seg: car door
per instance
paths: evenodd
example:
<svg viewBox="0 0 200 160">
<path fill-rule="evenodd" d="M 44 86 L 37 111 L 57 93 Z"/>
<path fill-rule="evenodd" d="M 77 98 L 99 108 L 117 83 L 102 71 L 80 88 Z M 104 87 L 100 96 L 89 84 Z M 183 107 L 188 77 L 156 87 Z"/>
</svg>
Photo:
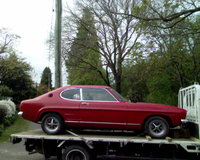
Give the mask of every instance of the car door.
<svg viewBox="0 0 200 160">
<path fill-rule="evenodd" d="M 81 89 L 82 93 L 82 100 L 80 104 L 80 116 L 81 120 L 80 123 L 83 127 L 102 128 L 124 129 L 126 128 L 126 107 L 125 103 L 122 102 L 117 100 L 109 91 L 104 88 L 100 88 L 84 87 Z"/>
</svg>

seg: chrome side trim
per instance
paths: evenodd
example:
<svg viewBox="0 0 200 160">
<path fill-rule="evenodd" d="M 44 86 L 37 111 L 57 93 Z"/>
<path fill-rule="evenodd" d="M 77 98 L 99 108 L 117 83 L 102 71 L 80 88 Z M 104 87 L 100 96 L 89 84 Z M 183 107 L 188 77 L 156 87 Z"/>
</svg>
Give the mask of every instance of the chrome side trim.
<svg viewBox="0 0 200 160">
<path fill-rule="evenodd" d="M 83 101 L 83 92 L 81 87 L 80 90 L 81 101 Z"/>
<path fill-rule="evenodd" d="M 62 93 L 69 90 L 79 89 L 79 91 L 80 95 L 81 96 L 81 90 L 80 89 L 82 88 L 80 88 L 74 87 L 76 88 L 72 88 L 66 89 L 61 92 L 60 93 L 60 98 L 65 99 L 63 100 L 76 101 L 82 101 L 82 99 L 82 97 L 80 97 L 81 99 L 79 100 L 73 99 L 69 99 L 62 96 Z"/>
<path fill-rule="evenodd" d="M 99 88 L 97 89 L 101 89 L 105 91 L 116 100 L 114 101 L 110 101 L 96 100 L 91 100 L 83 99 L 83 97 L 82 97 L 81 98 L 82 101 L 87 101 L 91 102 L 89 101 L 94 102 L 119 102 L 107 89 L 103 88 Z M 82 89 L 85 88 L 96 88 L 94 87 L 82 87 L 81 89 L 81 92 L 84 92 L 83 91 Z M 80 93 L 82 94 L 80 95 L 83 96 L 83 93 Z"/>
<path fill-rule="evenodd" d="M 111 125 L 109 124 L 116 125 L 135 125 L 133 126 L 137 125 L 141 125 L 138 123 L 121 123 L 107 122 L 100 122 L 86 121 L 65 121 L 65 123 L 78 123 L 91 124 L 102 124 Z"/>
<path fill-rule="evenodd" d="M 19 113 L 18 111 L 18 116 L 22 116 L 23 114 L 23 112 L 21 110 Z"/>
<path fill-rule="evenodd" d="M 107 101 L 93 100 L 83 100 L 83 95 L 82 91 L 83 93 L 82 89 L 85 88 L 97 88 L 99 87 L 74 87 L 76 88 L 71 88 L 63 90 L 60 94 L 60 97 L 65 100 L 74 101 L 82 101 L 97 102 L 120 102 L 113 96 L 112 92 L 111 94 L 109 90 L 108 92 L 108 90 L 104 88 L 100 88 L 100 89 L 104 90 L 116 100 L 114 101 Z M 80 95 L 81 100 L 80 98 L 80 100 L 70 99 L 66 98 L 62 96 L 62 93 L 69 90 L 73 90 L 74 89 L 79 89 Z"/>
<path fill-rule="evenodd" d="M 142 125 L 138 123 L 127 123 L 127 125 L 132 125 L 136 126 L 137 125 Z"/>
</svg>

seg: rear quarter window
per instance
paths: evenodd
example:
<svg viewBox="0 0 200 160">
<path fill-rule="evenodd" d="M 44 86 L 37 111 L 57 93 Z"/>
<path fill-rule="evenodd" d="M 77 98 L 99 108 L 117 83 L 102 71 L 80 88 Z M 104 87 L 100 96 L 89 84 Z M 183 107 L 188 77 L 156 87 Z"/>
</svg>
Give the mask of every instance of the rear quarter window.
<svg viewBox="0 0 200 160">
<path fill-rule="evenodd" d="M 74 100 L 81 100 L 80 91 L 80 89 L 68 89 L 70 90 L 65 90 L 61 92 L 61 97 L 65 99 Z"/>
</svg>

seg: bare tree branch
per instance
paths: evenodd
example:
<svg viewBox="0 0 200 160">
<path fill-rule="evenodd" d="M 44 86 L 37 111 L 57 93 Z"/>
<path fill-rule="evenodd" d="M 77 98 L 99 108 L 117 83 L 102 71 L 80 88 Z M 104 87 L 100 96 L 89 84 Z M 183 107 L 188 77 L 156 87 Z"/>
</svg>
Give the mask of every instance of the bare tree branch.
<svg viewBox="0 0 200 160">
<path fill-rule="evenodd" d="M 178 18 L 182 16 L 187 17 L 197 12 L 200 12 L 200 7 L 192 9 L 182 11 L 169 15 L 165 17 L 164 17 L 156 11 L 160 16 L 158 17 L 144 17 L 137 15 L 125 13 L 113 12 L 111 13 L 122 15 L 133 17 L 140 20 L 147 21 L 159 21 L 168 22 Z"/>
<path fill-rule="evenodd" d="M 106 78 L 103 79 L 109 80 L 108 71 L 111 71 L 115 82 L 116 88 L 120 93 L 121 87 L 122 67 L 125 57 L 132 52 L 135 45 L 141 35 L 138 30 L 135 29 L 138 21 L 135 21 L 134 17 L 128 16 L 124 17 L 124 15 L 117 14 L 113 14 L 114 12 L 118 12 L 122 11 L 127 14 L 131 13 L 132 4 L 134 3 L 134 0 L 100 0 L 102 1 L 96 0 L 79 0 L 79 6 L 86 7 L 90 9 L 94 15 L 96 29 L 98 37 L 98 41 L 97 45 L 99 49 L 91 48 L 93 50 L 100 53 L 104 62 L 106 70 Z M 81 20 L 78 15 L 73 14 L 77 21 Z M 86 30 L 90 32 L 87 27 L 84 23 L 79 23 L 85 27 Z M 89 64 L 90 62 L 82 62 Z M 77 57 L 80 58 L 82 57 Z"/>
<path fill-rule="evenodd" d="M 0 30 L 0 54 L 2 54 L 8 52 L 8 50 L 12 50 L 13 48 L 14 43 L 15 43 L 17 38 L 18 38 L 20 37 L 14 34 L 10 33 L 9 32 L 7 29 L 3 28 L 1 29 Z"/>
</svg>

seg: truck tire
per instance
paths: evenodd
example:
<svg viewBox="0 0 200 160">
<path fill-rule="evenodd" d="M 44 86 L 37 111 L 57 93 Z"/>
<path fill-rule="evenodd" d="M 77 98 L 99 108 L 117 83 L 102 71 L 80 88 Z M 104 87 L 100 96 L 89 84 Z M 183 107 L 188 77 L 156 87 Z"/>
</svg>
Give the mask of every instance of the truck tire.
<svg viewBox="0 0 200 160">
<path fill-rule="evenodd" d="M 62 155 L 62 160 L 92 160 L 91 157 L 90 153 L 89 152 L 87 148 L 86 150 L 86 148 L 79 145 L 73 145 L 68 147 L 64 150 L 64 151 Z"/>
<path fill-rule="evenodd" d="M 50 114 L 46 114 L 42 119 L 42 123 L 41 126 L 44 132 L 48 134 L 53 135 L 58 134 L 62 132 L 64 127 L 64 123 L 62 119 L 59 115 L 52 113 L 48 113 Z"/>
<path fill-rule="evenodd" d="M 169 131 L 169 125 L 167 121 L 163 118 L 158 116 L 153 116 L 155 117 L 151 117 L 146 121 L 145 126 L 145 132 L 151 136 L 151 137 L 156 138 L 164 138 L 168 135 Z"/>
</svg>

